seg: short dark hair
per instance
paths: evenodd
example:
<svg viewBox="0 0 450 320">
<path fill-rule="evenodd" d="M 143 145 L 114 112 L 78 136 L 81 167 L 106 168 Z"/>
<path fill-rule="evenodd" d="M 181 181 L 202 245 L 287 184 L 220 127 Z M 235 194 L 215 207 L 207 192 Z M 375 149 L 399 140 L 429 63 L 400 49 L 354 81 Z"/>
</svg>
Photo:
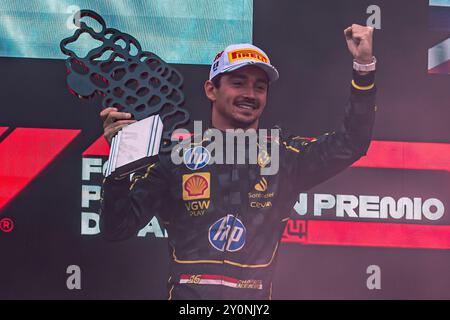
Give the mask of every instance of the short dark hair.
<svg viewBox="0 0 450 320">
<path fill-rule="evenodd" d="M 213 84 L 215 88 L 219 89 L 221 84 L 221 79 L 223 75 L 224 74 L 218 74 L 218 75 L 214 77 L 211 81 Z"/>
</svg>

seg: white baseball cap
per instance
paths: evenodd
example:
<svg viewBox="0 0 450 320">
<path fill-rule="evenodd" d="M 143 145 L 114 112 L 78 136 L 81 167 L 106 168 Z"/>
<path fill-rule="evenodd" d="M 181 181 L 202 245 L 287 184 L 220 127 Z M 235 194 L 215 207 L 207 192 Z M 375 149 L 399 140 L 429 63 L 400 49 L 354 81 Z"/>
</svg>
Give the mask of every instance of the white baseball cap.
<svg viewBox="0 0 450 320">
<path fill-rule="evenodd" d="M 233 71 L 248 65 L 254 65 L 265 71 L 269 79 L 269 82 L 274 82 L 279 78 L 279 74 L 276 68 L 270 64 L 270 60 L 265 52 L 259 48 L 251 44 L 234 44 L 229 46 L 223 51 L 216 56 L 211 66 L 209 80 L 211 80 L 218 75 L 224 73 Z"/>
</svg>

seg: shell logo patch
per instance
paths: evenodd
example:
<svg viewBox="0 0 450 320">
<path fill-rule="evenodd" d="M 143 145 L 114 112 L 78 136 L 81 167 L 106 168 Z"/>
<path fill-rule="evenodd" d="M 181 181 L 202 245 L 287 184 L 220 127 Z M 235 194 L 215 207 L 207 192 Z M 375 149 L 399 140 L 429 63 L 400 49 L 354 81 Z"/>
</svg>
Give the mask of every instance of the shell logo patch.
<svg viewBox="0 0 450 320">
<path fill-rule="evenodd" d="M 209 171 L 204 173 L 187 174 L 182 176 L 182 192 L 183 200 L 190 200 L 205 199 L 210 198 L 210 175 Z"/>
</svg>

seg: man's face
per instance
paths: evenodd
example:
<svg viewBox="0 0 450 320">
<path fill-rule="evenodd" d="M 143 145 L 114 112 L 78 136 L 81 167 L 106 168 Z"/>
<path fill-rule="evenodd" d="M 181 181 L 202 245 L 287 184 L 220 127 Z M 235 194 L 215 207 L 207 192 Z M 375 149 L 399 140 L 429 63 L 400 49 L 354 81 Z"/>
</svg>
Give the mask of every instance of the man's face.
<svg viewBox="0 0 450 320">
<path fill-rule="evenodd" d="M 267 98 L 268 86 L 268 78 L 265 72 L 257 66 L 246 66 L 232 72 L 223 74 L 221 79 L 219 88 L 214 87 L 210 80 L 205 83 L 205 91 L 208 98 L 212 101 L 213 107 L 213 125 L 219 129 L 236 128 L 257 128 L 259 121 L 258 121 L 265 107 Z"/>
</svg>

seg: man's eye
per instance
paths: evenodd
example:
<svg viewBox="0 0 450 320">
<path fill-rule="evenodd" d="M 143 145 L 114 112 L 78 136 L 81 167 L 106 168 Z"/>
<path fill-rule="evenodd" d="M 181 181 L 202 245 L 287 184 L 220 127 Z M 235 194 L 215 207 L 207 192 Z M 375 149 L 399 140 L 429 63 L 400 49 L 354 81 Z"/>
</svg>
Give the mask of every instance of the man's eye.
<svg viewBox="0 0 450 320">
<path fill-rule="evenodd" d="M 232 83 L 234 86 L 238 86 L 242 85 L 242 82 L 236 81 Z"/>
</svg>

